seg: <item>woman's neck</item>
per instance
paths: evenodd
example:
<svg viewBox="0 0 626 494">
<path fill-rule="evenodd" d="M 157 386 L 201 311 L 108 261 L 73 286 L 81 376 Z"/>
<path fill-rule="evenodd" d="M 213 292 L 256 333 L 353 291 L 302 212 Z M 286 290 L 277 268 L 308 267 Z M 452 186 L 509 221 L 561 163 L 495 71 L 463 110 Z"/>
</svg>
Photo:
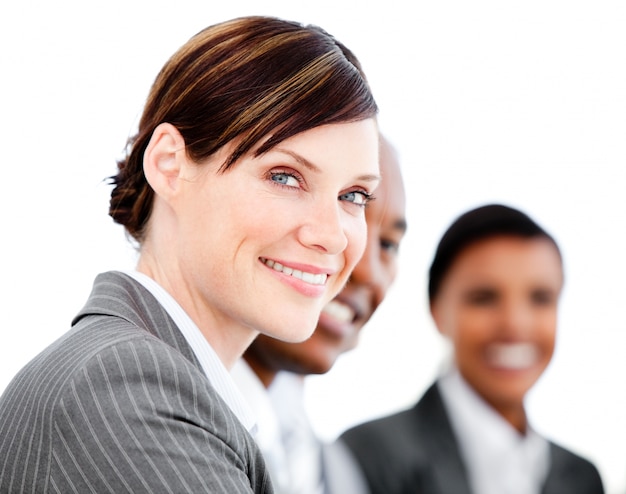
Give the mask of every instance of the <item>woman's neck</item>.
<svg viewBox="0 0 626 494">
<path fill-rule="evenodd" d="M 258 331 L 246 326 L 239 324 L 233 319 L 220 314 L 204 304 L 201 297 L 194 295 L 189 288 L 190 284 L 184 282 L 184 278 L 173 268 L 158 262 L 148 251 L 142 250 L 136 269 L 140 272 L 152 278 L 165 290 L 171 295 L 195 324 L 216 353 L 226 368 L 230 370 L 235 363 L 258 334 Z"/>
</svg>

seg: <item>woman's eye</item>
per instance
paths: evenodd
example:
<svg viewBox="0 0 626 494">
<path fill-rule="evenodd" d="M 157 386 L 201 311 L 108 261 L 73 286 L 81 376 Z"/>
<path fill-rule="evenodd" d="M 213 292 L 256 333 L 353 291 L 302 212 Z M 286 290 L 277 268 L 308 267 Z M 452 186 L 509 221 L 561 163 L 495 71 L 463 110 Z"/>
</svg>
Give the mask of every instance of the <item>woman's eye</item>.
<svg viewBox="0 0 626 494">
<path fill-rule="evenodd" d="M 550 291 L 538 290 L 531 293 L 531 302 L 535 305 L 547 306 L 555 304 L 556 297 Z"/>
<path fill-rule="evenodd" d="M 339 195 L 339 200 L 344 201 L 350 202 L 360 206 L 365 206 L 370 199 L 371 201 L 371 194 L 367 193 L 363 191 L 352 191 L 347 193 Z"/>
<path fill-rule="evenodd" d="M 270 176 L 270 180 L 282 185 L 292 187 L 300 187 L 300 182 L 297 177 L 292 174 L 285 172 L 279 172 L 277 173 L 272 173 Z"/>
<path fill-rule="evenodd" d="M 471 291 L 466 294 L 466 300 L 470 305 L 475 306 L 484 306 L 491 305 L 497 302 L 498 296 L 496 292 L 488 289 L 479 289 Z"/>
</svg>

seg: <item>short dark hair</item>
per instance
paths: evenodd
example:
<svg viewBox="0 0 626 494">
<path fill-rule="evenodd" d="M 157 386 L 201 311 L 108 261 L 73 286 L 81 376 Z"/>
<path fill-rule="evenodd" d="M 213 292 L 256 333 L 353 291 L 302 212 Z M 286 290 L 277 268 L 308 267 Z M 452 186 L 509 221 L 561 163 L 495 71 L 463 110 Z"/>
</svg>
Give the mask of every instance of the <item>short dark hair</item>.
<svg viewBox="0 0 626 494">
<path fill-rule="evenodd" d="M 118 162 L 118 172 L 111 180 L 114 187 L 111 194 L 109 215 L 141 243 L 151 213 L 154 194 L 143 173 L 143 156 L 153 132 L 159 124 L 167 122 L 176 127 L 183 137 L 188 156 L 197 163 L 207 159 L 227 143 L 238 139 L 235 148 L 222 167 L 223 172 L 252 149 L 264 138 L 270 136 L 256 151 L 256 155 L 262 154 L 289 137 L 321 125 L 358 121 L 377 116 L 377 106 L 358 61 L 352 52 L 333 37 L 317 26 L 308 26 L 272 17 L 252 16 L 235 19 L 208 27 L 193 37 L 175 53 L 160 71 L 150 91 L 136 135 L 128 141 L 126 157 Z"/>
<path fill-rule="evenodd" d="M 542 237 L 553 243 L 560 257 L 560 250 L 554 238 L 525 213 L 511 207 L 499 204 L 490 204 L 470 210 L 458 217 L 445 232 L 438 245 L 429 272 L 428 294 L 431 305 L 438 294 L 443 279 L 458 256 L 468 247 L 478 241 L 495 236 L 509 236 L 527 238 Z"/>
</svg>

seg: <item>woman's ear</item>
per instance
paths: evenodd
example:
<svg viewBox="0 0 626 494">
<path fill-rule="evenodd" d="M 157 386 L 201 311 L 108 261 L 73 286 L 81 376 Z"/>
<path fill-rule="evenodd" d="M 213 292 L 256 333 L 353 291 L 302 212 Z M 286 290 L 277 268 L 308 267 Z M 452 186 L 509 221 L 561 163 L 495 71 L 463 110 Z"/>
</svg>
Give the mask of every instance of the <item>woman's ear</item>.
<svg viewBox="0 0 626 494">
<path fill-rule="evenodd" d="M 176 127 L 168 123 L 161 123 L 156 127 L 146 148 L 143 159 L 143 168 L 147 181 L 156 194 L 167 200 L 177 190 L 182 168 L 182 161 L 186 156 L 184 139 Z"/>
</svg>

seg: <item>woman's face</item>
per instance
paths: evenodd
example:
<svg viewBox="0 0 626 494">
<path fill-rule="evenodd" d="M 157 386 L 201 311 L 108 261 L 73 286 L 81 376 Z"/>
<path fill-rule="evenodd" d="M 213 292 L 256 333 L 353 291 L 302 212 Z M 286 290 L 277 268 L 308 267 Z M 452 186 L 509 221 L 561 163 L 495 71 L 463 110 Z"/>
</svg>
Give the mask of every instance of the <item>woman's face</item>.
<svg viewBox="0 0 626 494">
<path fill-rule="evenodd" d="M 366 237 L 365 203 L 379 182 L 377 126 L 373 118 L 359 122 L 327 125 L 309 130 L 284 141 L 260 157 L 245 156 L 224 173 L 216 172 L 230 150 L 228 145 L 207 163 L 190 166 L 190 176 L 179 184 L 186 189 L 175 205 L 178 226 L 171 239 L 177 246 L 179 269 L 194 306 L 193 311 L 208 314 L 219 327 L 235 326 L 249 328 L 288 341 L 300 341 L 308 337 L 315 328 L 321 309 L 340 291 L 364 250 Z"/>
<path fill-rule="evenodd" d="M 294 344 L 259 335 L 246 352 L 246 358 L 260 374 L 269 369 L 273 373 L 284 370 L 306 375 L 324 373 L 330 369 L 340 354 L 357 346 L 359 331 L 372 315 L 385 296 L 396 275 L 397 269 L 398 250 L 406 229 L 405 206 L 405 194 L 398 161 L 388 144 L 383 142 L 380 151 L 380 167 L 383 178 L 375 193 L 376 199 L 366 207 L 367 239 L 365 251 L 356 266 L 343 290 L 323 309 L 316 329 L 310 338 L 300 343 Z"/>
<path fill-rule="evenodd" d="M 554 349 L 557 323 L 557 305 L 563 282 L 561 259 L 555 247 L 549 240 L 539 237 L 528 239 L 512 236 L 498 236 L 478 241 L 470 245 L 461 252 L 451 266 L 431 307 L 433 316 L 440 332 L 449 338 L 453 346 L 455 362 L 464 379 L 489 403 L 498 411 L 523 405 L 523 398 L 549 364 Z"/>
</svg>

